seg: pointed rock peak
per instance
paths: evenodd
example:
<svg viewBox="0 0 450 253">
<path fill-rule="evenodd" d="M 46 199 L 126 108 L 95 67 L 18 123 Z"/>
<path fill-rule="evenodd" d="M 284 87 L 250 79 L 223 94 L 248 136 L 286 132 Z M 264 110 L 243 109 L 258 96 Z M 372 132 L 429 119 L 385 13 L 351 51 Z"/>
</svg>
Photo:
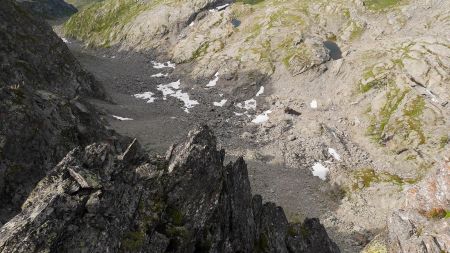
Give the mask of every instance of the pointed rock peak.
<svg viewBox="0 0 450 253">
<path fill-rule="evenodd" d="M 179 144 L 173 146 L 169 149 L 167 153 L 166 158 L 169 162 L 168 172 L 171 173 L 175 167 L 181 164 L 187 163 L 190 158 L 194 159 L 199 156 L 199 154 L 206 151 L 213 160 L 217 160 L 219 163 L 223 163 L 224 151 L 217 151 L 217 143 L 216 138 L 211 130 L 208 126 L 204 125 L 197 127 L 193 130 L 189 132 L 188 136 L 185 141 Z"/>
<path fill-rule="evenodd" d="M 210 147 L 211 148 L 215 149 L 217 144 L 216 139 L 212 131 L 207 125 L 202 125 L 204 126 L 199 126 L 197 127 L 193 130 L 189 132 L 187 139 L 187 143 L 189 143 L 189 145 L 194 145 L 196 144 Z"/>
</svg>

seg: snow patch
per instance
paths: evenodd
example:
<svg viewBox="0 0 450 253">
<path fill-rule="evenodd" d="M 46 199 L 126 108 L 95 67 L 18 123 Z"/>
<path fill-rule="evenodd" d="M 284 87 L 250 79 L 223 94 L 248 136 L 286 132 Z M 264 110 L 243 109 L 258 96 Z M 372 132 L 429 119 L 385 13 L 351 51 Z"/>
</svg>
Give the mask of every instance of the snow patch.
<svg viewBox="0 0 450 253">
<path fill-rule="evenodd" d="M 437 98 L 430 90 L 426 89 L 427 94 L 431 97 L 432 102 L 437 103 L 438 103 L 438 99 Z"/>
<path fill-rule="evenodd" d="M 213 102 L 214 107 L 215 106 L 222 107 L 226 104 L 227 100 L 228 99 L 224 99 L 219 102 Z"/>
<path fill-rule="evenodd" d="M 158 69 L 167 68 L 171 68 L 175 69 L 175 63 L 170 63 L 172 62 L 168 61 L 164 63 L 160 63 L 155 61 L 151 61 L 152 65 L 153 63 L 153 68 Z"/>
<path fill-rule="evenodd" d="M 148 103 L 152 103 L 154 102 L 156 98 L 153 96 L 156 95 L 152 92 L 143 92 L 145 93 L 135 94 L 133 95 L 135 98 L 147 100 L 146 102 Z"/>
<path fill-rule="evenodd" d="M 156 78 L 166 77 L 170 74 L 166 73 L 167 74 L 160 73 L 155 74 L 151 75 L 151 77 L 158 77 Z"/>
<path fill-rule="evenodd" d="M 180 90 L 177 90 L 176 93 L 171 95 L 172 96 L 180 100 L 184 103 L 184 111 L 187 113 L 189 113 L 189 109 L 193 108 L 194 106 L 199 104 L 199 102 L 195 100 L 191 100 L 188 93 L 185 93 Z"/>
<path fill-rule="evenodd" d="M 268 121 L 269 117 L 268 114 L 272 113 L 272 111 L 270 110 L 266 110 L 268 111 L 265 111 L 261 114 L 256 116 L 256 118 L 252 120 L 253 123 L 260 124 L 265 122 Z"/>
<path fill-rule="evenodd" d="M 332 156 L 334 156 L 332 157 L 338 161 L 341 161 L 341 157 L 337 152 L 336 150 L 332 148 L 328 148 L 328 153 Z"/>
<path fill-rule="evenodd" d="M 67 38 L 62 37 L 61 36 L 62 41 L 67 44 L 71 43 L 66 39 Z"/>
<path fill-rule="evenodd" d="M 184 103 L 184 111 L 189 114 L 189 109 L 193 108 L 194 106 L 199 104 L 199 102 L 195 100 L 191 100 L 189 97 L 189 94 L 180 90 L 180 80 L 178 80 L 178 81 L 167 84 L 161 84 L 157 86 L 157 90 L 161 91 L 163 94 L 163 100 L 167 100 L 167 96 L 171 96 L 180 100 Z"/>
<path fill-rule="evenodd" d="M 134 119 L 130 118 L 122 117 L 119 116 L 113 115 L 111 116 L 121 121 L 130 121 Z"/>
<path fill-rule="evenodd" d="M 255 99 L 250 99 L 245 101 L 244 100 L 244 104 L 240 103 L 238 103 L 235 105 L 239 108 L 248 110 L 252 109 L 255 110 L 256 108 L 257 103 Z"/>
<path fill-rule="evenodd" d="M 316 100 L 315 99 L 311 101 L 310 106 L 311 108 L 316 109 L 318 106 L 318 104 Z"/>
<path fill-rule="evenodd" d="M 167 84 L 161 84 L 157 86 L 157 90 L 161 91 L 163 94 L 163 100 L 166 100 L 168 95 L 171 95 L 176 93 L 176 90 L 180 89 L 180 80 L 178 80 L 178 81 Z"/>
<path fill-rule="evenodd" d="M 209 82 L 206 86 L 207 87 L 212 87 L 216 86 L 217 82 L 219 79 L 218 72 L 216 72 L 215 77 L 214 79 Z"/>
<path fill-rule="evenodd" d="M 229 6 L 229 4 L 226 4 L 216 7 L 216 10 L 219 11 L 223 10 L 224 9 Z"/>
<path fill-rule="evenodd" d="M 316 162 L 313 166 L 312 168 L 312 172 L 313 176 L 316 176 L 323 180 L 326 180 L 329 169 L 324 166 L 320 163 Z"/>
<path fill-rule="evenodd" d="M 262 85 L 259 90 L 256 94 L 256 98 L 257 97 L 263 94 L 264 92 L 264 88 Z"/>
</svg>

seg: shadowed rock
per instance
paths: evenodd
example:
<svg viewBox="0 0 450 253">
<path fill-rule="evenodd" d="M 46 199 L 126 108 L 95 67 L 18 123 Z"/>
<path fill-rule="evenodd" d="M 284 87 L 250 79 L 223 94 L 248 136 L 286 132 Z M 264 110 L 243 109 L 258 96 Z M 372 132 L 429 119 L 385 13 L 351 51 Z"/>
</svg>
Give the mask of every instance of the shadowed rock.
<svg viewBox="0 0 450 253">
<path fill-rule="evenodd" d="M 76 8 L 70 4 L 67 3 L 63 0 L 16 0 L 20 5 L 27 9 L 35 15 L 47 19 L 54 19 L 63 18 L 71 15 L 77 12 Z"/>
<path fill-rule="evenodd" d="M 106 129 L 93 108 L 83 101 L 84 96 L 104 97 L 103 90 L 90 73 L 85 72 L 64 43 L 45 22 L 32 16 L 12 1 L 0 0 L 0 148 L 0 216 L 1 225 L 20 210 L 20 206 L 39 180 L 65 156 L 67 152 L 80 145 L 87 145 L 101 138 L 103 140 L 109 139 L 114 144 L 119 137 L 113 137 L 113 131 Z"/>
</svg>

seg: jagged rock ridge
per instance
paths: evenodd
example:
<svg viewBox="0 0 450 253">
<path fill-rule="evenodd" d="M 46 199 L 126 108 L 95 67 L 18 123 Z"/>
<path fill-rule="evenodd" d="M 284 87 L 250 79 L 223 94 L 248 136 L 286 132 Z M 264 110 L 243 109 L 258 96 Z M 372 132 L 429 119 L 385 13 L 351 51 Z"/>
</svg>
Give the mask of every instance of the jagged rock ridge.
<svg viewBox="0 0 450 253">
<path fill-rule="evenodd" d="M 168 152 L 167 159 L 146 157 L 136 140 L 132 142 L 124 153 L 105 143 L 91 144 L 84 149 L 78 148 L 73 150 L 40 182 L 24 204 L 22 212 L 2 227 L 0 231 L 0 252 L 46 252 L 50 251 L 67 252 L 291 252 L 339 252 L 337 246 L 329 239 L 325 230 L 317 219 L 308 219 L 302 224 L 289 224 L 281 208 L 272 203 L 263 204 L 260 195 L 252 196 L 245 161 L 240 157 L 236 162 L 223 166 L 225 151 L 216 149 L 216 139 L 206 126 L 191 132 L 185 142 L 175 146 Z"/>
</svg>

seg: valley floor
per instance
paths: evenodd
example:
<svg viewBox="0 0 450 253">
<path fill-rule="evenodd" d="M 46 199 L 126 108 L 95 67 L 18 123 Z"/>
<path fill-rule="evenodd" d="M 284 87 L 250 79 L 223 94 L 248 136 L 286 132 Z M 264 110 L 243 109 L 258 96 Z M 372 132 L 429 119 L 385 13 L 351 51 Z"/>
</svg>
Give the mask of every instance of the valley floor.
<svg viewBox="0 0 450 253">
<path fill-rule="evenodd" d="M 237 156 L 244 156 L 248 164 L 249 174 L 253 192 L 262 195 L 265 201 L 272 201 L 283 207 L 290 221 L 301 221 L 306 217 L 318 217 L 325 219 L 338 208 L 340 200 L 333 188 L 326 182 L 313 175 L 309 167 L 297 166 L 285 160 L 286 147 L 273 147 L 259 137 L 257 128 L 254 123 L 248 122 L 252 119 L 236 113 L 233 105 L 218 106 L 221 96 L 211 87 L 198 88 L 198 86 L 188 89 L 189 100 L 200 103 L 187 111 L 181 100 L 168 95 L 165 100 L 159 85 L 173 83 L 180 80 L 182 90 L 187 90 L 183 85 L 183 77 L 174 72 L 174 68 L 158 66 L 149 55 L 119 52 L 112 49 L 89 49 L 82 47 L 77 41 L 66 41 L 69 48 L 87 70 L 92 73 L 104 86 L 111 101 L 92 101 L 103 113 L 115 130 L 122 134 L 137 138 L 150 153 L 161 154 L 167 150 L 171 144 L 180 140 L 196 124 L 207 124 L 212 126 L 222 147 L 227 150 L 228 159 L 232 160 Z M 337 243 L 343 252 L 357 252 L 365 241 L 358 238 L 349 238 L 349 235 L 330 226 L 328 230 L 333 240 Z M 137 98 L 135 94 L 147 94 L 147 99 Z M 265 94 L 261 94 L 262 98 L 268 95 L 267 88 Z"/>
</svg>

